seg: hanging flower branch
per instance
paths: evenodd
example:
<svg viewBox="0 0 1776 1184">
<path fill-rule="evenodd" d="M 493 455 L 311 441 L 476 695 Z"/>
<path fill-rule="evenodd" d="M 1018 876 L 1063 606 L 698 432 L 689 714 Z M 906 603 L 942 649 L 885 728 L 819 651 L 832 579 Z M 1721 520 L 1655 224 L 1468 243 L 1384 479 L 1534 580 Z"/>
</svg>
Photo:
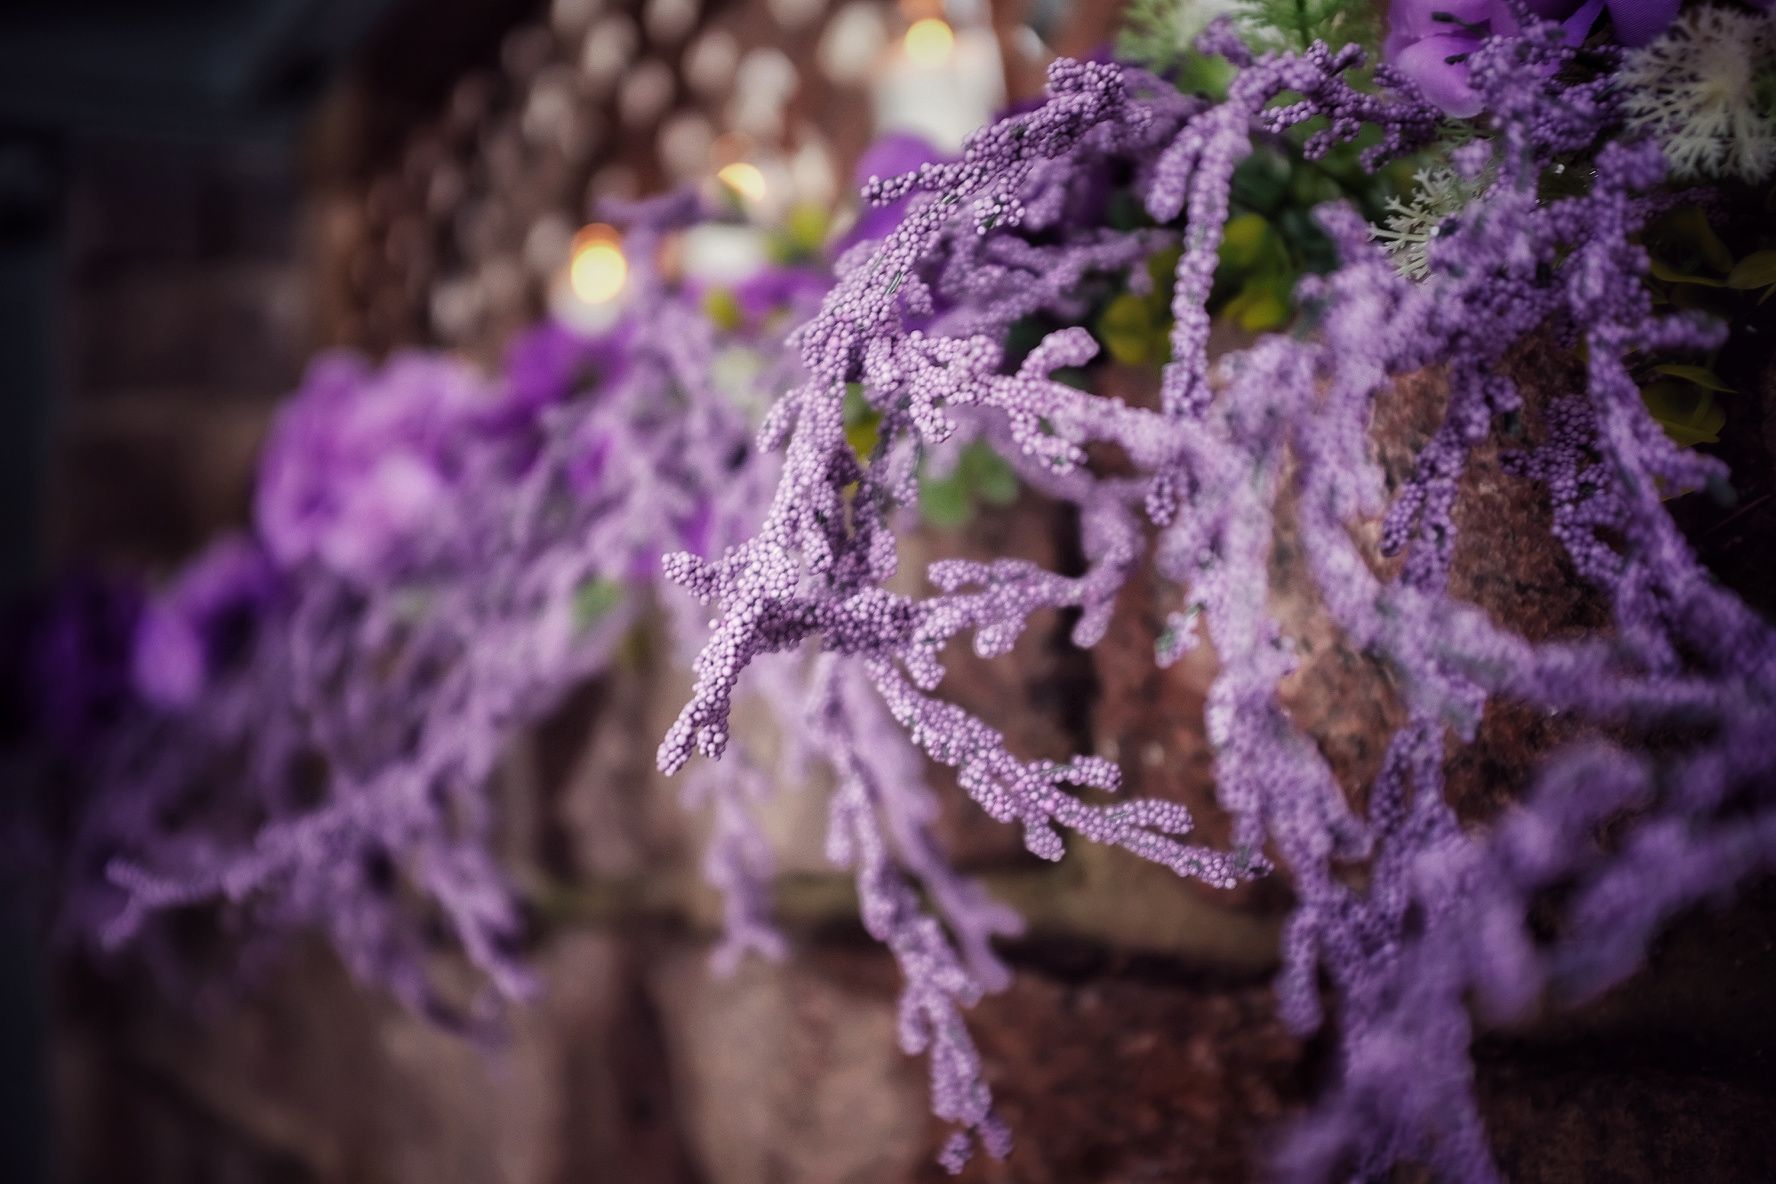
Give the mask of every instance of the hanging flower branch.
<svg viewBox="0 0 1776 1184">
<path fill-rule="evenodd" d="M 1725 482 L 1719 462 L 1676 446 L 1647 413 L 1633 375 L 1647 360 L 1691 358 L 1720 344 L 1720 326 L 1654 310 L 1640 235 L 1661 206 L 1659 146 L 1624 140 L 1618 80 L 1572 47 L 1586 30 L 1522 18 L 1487 29 L 1463 22 L 1460 69 L 1417 79 L 1405 42 L 1369 92 L 1352 87 L 1355 48 L 1252 57 L 1222 24 L 1199 43 L 1239 68 L 1220 102 L 1185 97 L 1154 76 L 1110 64 L 1056 62 L 1046 104 L 977 132 L 958 161 L 870 183 L 871 201 L 913 199 L 902 222 L 873 252 L 847 256 L 819 315 L 793 337 L 808 377 L 777 403 L 762 442 L 785 453 L 784 478 L 758 535 L 715 560 L 671 555 L 666 570 L 719 612 L 691 700 L 659 751 L 663 770 L 727 747 L 731 697 L 750 663 L 811 639 L 862 668 L 898 725 L 995 817 L 1020 823 L 1033 853 L 1060 859 L 1068 832 L 1222 886 L 1280 867 L 1295 886 L 1279 990 L 1284 1018 L 1305 1034 L 1335 1009 L 1340 1077 L 1285 1150 L 1283 1164 L 1306 1179 L 1414 1160 L 1458 1180 L 1495 1176 L 1471 1090 L 1469 997 L 1490 1021 L 1515 1017 L 1545 994 L 1580 999 L 1625 977 L 1665 918 L 1733 886 L 1773 860 L 1772 747 L 1756 739 L 1776 723 L 1776 634 L 1699 567 L 1663 499 Z M 1183 605 L 1158 650 L 1163 664 L 1206 637 L 1219 665 L 1205 708 L 1219 803 L 1234 823 L 1228 850 L 1185 842 L 1193 820 L 1173 802 L 1094 803 L 1083 791 L 1116 789 L 1116 770 L 1097 756 L 1029 763 L 970 712 L 937 698 L 943 646 L 968 631 L 982 657 L 1004 653 L 1038 608 L 1076 609 L 1075 643 L 1097 642 L 1119 589 L 1146 554 Z M 1442 117 L 1420 94 L 1458 115 L 1484 114 L 1483 135 L 1450 154 L 1448 166 L 1477 199 L 1425 231 L 1419 283 L 1401 275 L 1348 206 L 1320 210 L 1338 265 L 1298 285 L 1299 328 L 1210 361 L 1208 304 L 1240 162 L 1312 120 L 1298 150 L 1309 162 L 1363 133 L 1373 167 L 1429 144 Z M 1019 561 L 935 564 L 930 596 L 896 593 L 895 507 L 908 503 L 917 457 L 962 430 L 994 442 L 1028 484 L 1078 507 L 1086 573 L 1064 578 Z M 1587 640 L 1530 640 L 1449 593 L 1462 477 L 1478 446 L 1535 419 L 1509 470 L 1548 501 L 1555 540 L 1610 608 L 1614 628 Z M 1390 669 L 1408 713 L 1362 811 L 1282 705 L 1278 687 L 1298 660 L 1264 596 L 1282 501 L 1292 508 L 1316 592 L 1350 644 Z M 1595 738 L 1549 759 L 1514 810 L 1481 830 L 1464 830 L 1442 791 L 1446 747 L 1472 742 L 1486 704 L 1527 703 L 1612 730 L 1660 730 L 1686 742 L 1644 754 Z M 1097 292 L 1148 283 L 1145 259 L 1169 242 L 1182 246 L 1172 276 L 1170 347 L 1156 410 L 1098 394 L 1069 376 L 1092 364 L 1098 346 L 1083 327 L 1055 328 L 1020 355 L 1009 348 L 1026 317 L 1075 327 Z M 1445 419 L 1391 503 L 1369 438 L 1376 408 L 1399 377 L 1435 367 L 1448 376 Z M 1586 382 L 1576 391 L 1527 390 L 1509 376 L 1515 352 L 1545 339 L 1583 349 Z M 843 430 L 846 393 L 857 388 L 881 422 L 871 455 L 858 457 Z M 1531 935 L 1529 906 L 1553 884 L 1574 887 L 1557 940 Z M 940 1082 L 938 1109 L 1000 1153 L 1004 1133 Z M 1121 178 L 1147 218 L 1119 224 L 1105 178 Z M 1543 180 L 1578 163 L 1589 183 L 1550 198 Z M 1380 520 L 1383 556 L 1366 555 L 1351 528 Z M 1108 447 L 1133 468 L 1101 469 L 1092 459 Z M 1592 835 L 1609 820 L 1623 828 L 1607 850 Z M 1342 869 L 1368 868 L 1362 891 Z"/>
<path fill-rule="evenodd" d="M 1142 4 L 1126 47 L 1146 63 L 1056 61 L 1044 102 L 981 128 L 952 161 L 900 141 L 910 167 L 864 185 L 872 209 L 824 271 L 772 271 L 731 292 L 668 281 L 653 264 L 659 240 L 711 215 L 685 194 L 620 209 L 634 270 L 625 316 L 591 337 L 549 325 L 518 341 L 496 379 L 439 355 L 323 359 L 279 419 L 261 463 L 254 532 L 219 544 L 153 595 L 83 586 L 20 635 L 20 670 L 57 674 L 4 756 L 37 784 L 79 786 L 68 801 L 26 800 L 4 832 L 66 938 L 174 963 L 157 920 L 174 907 L 227 901 L 255 937 L 318 927 L 356 973 L 442 1022 L 474 1027 L 531 990 L 518 898 L 492 853 L 494 767 L 511 737 L 612 660 L 656 600 L 696 684 L 657 753 L 686 796 L 712 820 L 703 870 L 726 902 L 716 967 L 786 951 L 769 911 L 773 858 L 755 816 L 771 789 L 829 769 L 828 855 L 854 877 L 863 926 L 901 971 L 900 1044 L 929 1058 L 933 1111 L 955 1127 L 940 1156 L 950 1170 L 1012 1146 L 962 1013 L 1010 979 L 993 945 L 1021 922 L 950 865 L 934 839 L 933 761 L 1044 860 L 1085 839 L 1221 889 L 1280 874 L 1293 889 L 1276 995 L 1294 1032 L 1327 1032 L 1337 1072 L 1282 1145 L 1274 1166 L 1296 1179 L 1371 1178 L 1409 1161 L 1456 1180 L 1496 1179 L 1469 1056 L 1476 1029 L 1591 997 L 1631 975 L 1666 922 L 1776 863 L 1776 631 L 1702 566 L 1671 513 L 1674 498 L 1731 494 L 1724 464 L 1683 444 L 1710 438 L 1715 356 L 1776 282 L 1768 229 L 1733 213 L 1735 192 L 1682 190 L 1666 179 L 1770 179 L 1770 15 L 1666 1 L 1394 4 L 1381 64 L 1313 36 L 1364 33 L 1358 5 L 1310 4 L 1246 3 L 1183 46 L 1180 5 Z M 1182 803 L 1117 794 L 1120 770 L 1099 754 L 1035 761 L 945 692 L 945 651 L 966 634 L 980 658 L 1003 656 L 1044 609 L 1065 613 L 1076 647 L 1100 642 L 1130 581 L 1152 573 L 1172 606 L 1153 661 L 1213 650 L 1203 721 L 1227 841 L 1204 841 Z M 1384 673 L 1397 722 L 1372 782 L 1343 782 L 1284 692 L 1304 648 L 1280 601 L 1281 536 L 1343 647 Z M 1547 540 L 1599 624 L 1554 632 L 1463 594 L 1462 515 L 1480 474 L 1545 513 Z M 1009 558 L 933 562 L 918 593 L 897 568 L 907 525 L 1023 488 L 1071 510 L 1083 563 L 1076 575 Z M 1505 705 L 1557 717 L 1567 736 L 1491 816 L 1458 812 L 1445 772 Z M 1447 391 L 1437 427 L 1404 471 L 1386 460 L 1385 422 L 1425 374 Z M 436 984 L 426 923 L 436 918 L 492 988 L 465 1009 Z M 735 734 L 736 699 L 754 693 L 777 733 L 777 764 Z M 1106 356 L 1151 372 L 1151 398 L 1105 394 Z M 1210 348 L 1216 324 L 1238 328 L 1238 348 Z"/>
</svg>

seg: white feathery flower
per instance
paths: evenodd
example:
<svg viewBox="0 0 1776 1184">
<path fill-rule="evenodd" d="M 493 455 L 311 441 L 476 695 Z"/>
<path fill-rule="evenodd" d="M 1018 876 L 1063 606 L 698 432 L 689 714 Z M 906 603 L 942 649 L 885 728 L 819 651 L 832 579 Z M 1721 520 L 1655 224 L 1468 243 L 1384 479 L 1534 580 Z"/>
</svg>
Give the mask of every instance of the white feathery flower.
<svg viewBox="0 0 1776 1184">
<path fill-rule="evenodd" d="M 1382 225 L 1368 228 L 1371 238 L 1381 241 L 1402 273 L 1415 280 L 1423 279 L 1428 272 L 1428 245 L 1437 235 L 1439 227 L 1451 216 L 1459 211 L 1478 193 L 1480 186 L 1465 180 L 1449 167 L 1435 166 L 1418 170 L 1413 177 L 1414 189 L 1408 200 L 1390 196 L 1386 204 L 1387 214 Z"/>
<path fill-rule="evenodd" d="M 1691 8 L 1654 43 L 1628 52 L 1616 78 L 1625 90 L 1623 105 L 1630 127 L 1654 136 L 1664 148 L 1673 176 L 1679 179 L 1734 176 L 1753 182 L 1776 173 L 1776 10 L 1761 13 L 1711 6 Z"/>
</svg>

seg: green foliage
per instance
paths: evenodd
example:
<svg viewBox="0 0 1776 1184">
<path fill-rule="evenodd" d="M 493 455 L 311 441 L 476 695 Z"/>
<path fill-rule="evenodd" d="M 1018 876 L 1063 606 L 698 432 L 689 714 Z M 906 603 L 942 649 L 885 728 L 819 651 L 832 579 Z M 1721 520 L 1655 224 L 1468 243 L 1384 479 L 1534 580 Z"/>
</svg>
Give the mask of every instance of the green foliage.
<svg viewBox="0 0 1776 1184">
<path fill-rule="evenodd" d="M 1095 319 L 1094 326 L 1097 337 L 1110 357 L 1127 365 L 1160 365 L 1170 360 L 1169 334 L 1172 322 L 1170 307 L 1174 270 L 1181 252 L 1176 248 L 1169 248 L 1150 257 L 1147 263 L 1151 289 L 1145 296 L 1124 290 L 1109 300 Z"/>
<path fill-rule="evenodd" d="M 1371 52 L 1379 45 L 1378 5 L 1364 0 L 1236 0 L 1235 20 L 1256 49 L 1306 50 L 1314 40 L 1323 40 L 1334 48 L 1353 41 Z"/>
<path fill-rule="evenodd" d="M 1681 364 L 1661 364 L 1653 368 L 1655 373 L 1680 379 L 1705 390 L 1722 393 L 1735 393 L 1734 389 L 1719 378 L 1711 369 L 1701 366 Z"/>
<path fill-rule="evenodd" d="M 801 203 L 790 209 L 782 225 L 776 228 L 769 239 L 767 249 L 772 262 L 781 265 L 793 265 L 805 263 L 821 264 L 823 250 L 830 227 L 830 218 L 824 206 L 814 203 Z"/>
<path fill-rule="evenodd" d="M 1182 90 L 1218 97 L 1224 94 L 1234 70 L 1224 59 L 1196 54 L 1191 47 L 1196 38 L 1225 5 L 1217 0 L 1130 0 L 1115 44 L 1118 59 L 1143 66 L 1158 75 L 1172 78 Z"/>
<path fill-rule="evenodd" d="M 1681 289 L 1728 288 L 1727 278 L 1737 266 L 1733 251 L 1721 238 L 1699 206 L 1692 204 L 1675 208 L 1649 227 L 1646 238 L 1656 299 L 1687 307 L 1697 307 L 1713 302 L 1700 293 Z"/>
<path fill-rule="evenodd" d="M 1726 415 L 1708 388 L 1682 381 L 1666 379 L 1654 382 L 1642 390 L 1643 398 L 1649 411 L 1674 441 L 1685 448 L 1699 444 L 1718 442 L 1720 431 L 1726 421 Z"/>
<path fill-rule="evenodd" d="M 866 402 L 861 383 L 849 383 L 846 388 L 843 413 L 847 441 L 860 460 L 867 462 L 873 454 L 879 439 L 880 414 Z"/>
<path fill-rule="evenodd" d="M 1000 506 L 1009 505 L 1017 499 L 1018 487 L 1015 475 L 1007 463 L 986 444 L 974 442 L 964 449 L 953 471 L 941 477 L 922 475 L 919 480 L 919 503 L 921 514 L 929 524 L 942 528 L 954 528 L 967 524 L 981 504 Z"/>
<path fill-rule="evenodd" d="M 1220 58 L 1206 58 L 1190 49 L 1194 40 L 1215 16 L 1228 15 L 1255 50 L 1305 50 L 1316 38 L 1336 47 L 1352 41 L 1373 52 L 1379 43 L 1378 6 L 1366 0 L 1130 0 L 1115 44 L 1118 57 L 1174 79 L 1182 89 L 1215 97 L 1224 93 L 1232 69 Z"/>
<path fill-rule="evenodd" d="M 703 300 L 703 312 L 713 325 L 725 332 L 734 332 L 740 328 L 743 320 L 743 311 L 736 295 L 731 289 L 723 287 L 713 287 L 705 293 Z"/>
<path fill-rule="evenodd" d="M 1381 208 L 1379 194 L 1391 178 L 1376 179 L 1362 170 L 1353 153 L 1332 153 L 1322 162 L 1308 162 L 1284 147 L 1260 147 L 1234 171 L 1230 193 L 1231 215 L 1223 230 L 1216 274 L 1208 305 L 1211 314 L 1251 333 L 1284 328 L 1297 317 L 1293 291 L 1303 273 L 1330 271 L 1337 262 L 1331 243 L 1313 220 L 1312 208 L 1329 201 L 1349 200 L 1365 211 Z M 1171 248 L 1150 258 L 1151 291 L 1146 296 L 1120 289 L 1110 294 L 1090 323 L 1107 356 L 1126 365 L 1160 365 L 1170 360 L 1171 296 L 1179 248 Z"/>
<path fill-rule="evenodd" d="M 1755 321 L 1768 318 L 1757 308 L 1776 291 L 1776 247 L 1771 224 L 1748 221 L 1716 228 L 1702 207 L 1691 203 L 1674 208 L 1649 226 L 1643 238 L 1650 256 L 1649 285 L 1655 302 L 1705 313 L 1727 324 L 1730 338 L 1756 330 Z M 1729 415 L 1716 396 L 1736 393 L 1711 365 L 1664 364 L 1654 366 L 1642 392 L 1650 412 L 1674 440 L 1685 446 L 1718 442 Z"/>
<path fill-rule="evenodd" d="M 1169 356 L 1169 311 L 1154 297 L 1124 292 L 1112 299 L 1099 315 L 1096 324 L 1096 335 L 1110 357 L 1119 362 L 1131 365 L 1162 364 Z"/>
<path fill-rule="evenodd" d="M 623 586 L 618 582 L 606 579 L 594 579 L 578 586 L 574 595 L 574 613 L 576 626 L 581 630 L 591 627 L 621 604 L 625 594 Z"/>
<path fill-rule="evenodd" d="M 1302 269 L 1284 234 L 1261 214 L 1249 211 L 1232 216 L 1225 228 L 1217 277 L 1219 284 L 1236 288 L 1220 309 L 1220 313 L 1246 331 L 1259 332 L 1281 327 L 1290 319 L 1292 291 Z"/>
<path fill-rule="evenodd" d="M 1768 297 L 1772 289 L 1776 287 L 1776 250 L 1767 249 L 1754 252 L 1737 261 L 1730 270 L 1725 281 L 1726 286 L 1738 290 L 1754 289 L 1763 291 L 1759 301 Z"/>
</svg>

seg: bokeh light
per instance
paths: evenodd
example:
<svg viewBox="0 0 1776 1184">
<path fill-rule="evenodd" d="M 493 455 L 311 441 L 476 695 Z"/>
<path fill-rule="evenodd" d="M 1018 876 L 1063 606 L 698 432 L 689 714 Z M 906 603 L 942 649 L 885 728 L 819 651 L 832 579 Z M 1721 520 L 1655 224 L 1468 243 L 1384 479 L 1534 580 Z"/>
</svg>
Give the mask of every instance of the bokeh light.
<svg viewBox="0 0 1776 1184">
<path fill-rule="evenodd" d="M 726 165 L 716 173 L 717 179 L 745 200 L 754 203 L 762 202 L 767 195 L 767 183 L 764 174 L 757 166 L 745 161 L 738 161 Z"/>
<path fill-rule="evenodd" d="M 916 21 L 908 28 L 904 42 L 907 57 L 917 65 L 930 68 L 941 66 L 947 61 L 954 49 L 955 39 L 952 29 L 944 20 L 934 17 L 928 17 Z"/>
<path fill-rule="evenodd" d="M 575 236 L 569 273 L 569 280 L 574 293 L 579 299 L 590 304 L 603 304 L 615 299 L 621 292 L 627 279 L 628 265 L 621 248 L 620 237 L 612 227 L 599 224 L 584 228 Z"/>
</svg>

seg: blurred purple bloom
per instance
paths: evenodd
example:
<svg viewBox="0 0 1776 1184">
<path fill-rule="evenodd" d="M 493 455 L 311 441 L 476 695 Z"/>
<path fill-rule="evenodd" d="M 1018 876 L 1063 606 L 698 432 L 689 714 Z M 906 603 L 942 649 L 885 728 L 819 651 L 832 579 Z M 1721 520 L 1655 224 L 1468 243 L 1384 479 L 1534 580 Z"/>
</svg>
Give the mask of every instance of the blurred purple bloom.
<svg viewBox="0 0 1776 1184">
<path fill-rule="evenodd" d="M 715 523 L 713 502 L 709 497 L 700 497 L 690 514 L 680 519 L 677 524 L 680 541 L 685 550 L 700 556 L 709 556 L 711 539 Z"/>
<path fill-rule="evenodd" d="M 570 488 L 581 498 L 591 498 L 598 492 L 613 443 L 612 433 L 604 424 L 597 422 L 583 423 L 572 439 L 570 457 L 566 463 L 565 476 Z"/>
<path fill-rule="evenodd" d="M 854 170 L 854 184 L 861 188 L 869 183 L 872 177 L 884 179 L 915 171 L 923 164 L 940 161 L 945 157 L 936 147 L 922 137 L 907 132 L 894 132 L 881 137 L 866 150 Z M 882 205 L 866 204 L 861 208 L 856 222 L 835 246 L 835 257 L 857 243 L 884 238 L 902 219 L 908 198 L 904 196 Z"/>
<path fill-rule="evenodd" d="M 144 611 L 135 640 L 132 661 L 134 686 L 147 701 L 164 708 L 185 708 L 196 702 L 214 673 L 238 656 L 254 632 L 261 616 L 275 599 L 280 582 L 265 552 L 249 538 L 234 536 L 214 544 Z"/>
<path fill-rule="evenodd" d="M 1383 58 L 1418 86 L 1428 99 L 1452 117 L 1467 118 L 1478 114 L 1483 106 L 1469 79 L 1471 56 L 1488 36 L 1520 34 L 1521 26 L 1509 0 L 1394 0 L 1389 12 L 1389 27 Z M 1559 23 L 1567 45 L 1583 43 L 1601 12 L 1609 10 L 1617 41 L 1630 46 L 1644 45 L 1659 35 L 1676 16 L 1679 0 L 1525 0 L 1530 16 Z"/>
<path fill-rule="evenodd" d="M 798 321 L 815 311 L 830 286 L 830 275 L 806 266 L 768 266 L 733 287 L 734 296 L 746 324 L 756 326 L 775 314 L 788 312 L 792 319 Z"/>
<path fill-rule="evenodd" d="M 322 357 L 310 369 L 303 386 L 276 421 L 262 457 L 256 509 L 258 528 L 273 558 L 285 568 L 317 561 L 345 576 L 367 582 L 393 557 L 450 534 L 450 505 L 474 459 L 464 452 L 489 445 L 486 432 L 468 431 L 498 407 L 497 395 L 467 364 L 445 356 L 399 353 L 379 370 L 348 354 Z"/>
<path fill-rule="evenodd" d="M 491 426 L 514 426 L 531 423 L 540 410 L 560 403 L 596 385 L 620 381 L 628 356 L 626 345 L 630 325 L 626 322 L 599 336 L 589 336 L 558 321 L 549 320 L 518 336 L 504 354 L 505 396 Z"/>
<path fill-rule="evenodd" d="M 1569 44 L 1577 44 L 1583 41 L 1600 11 L 1607 9 L 1611 19 L 1615 40 L 1624 46 L 1635 47 L 1646 45 L 1660 35 L 1676 17 L 1681 0 L 1585 0 L 1581 4 L 1570 0 L 1526 0 L 1529 11 L 1537 17 L 1558 22 L 1563 26 Z M 1501 4 L 1499 31 L 1507 33 L 1519 31 L 1508 6 Z"/>
</svg>

